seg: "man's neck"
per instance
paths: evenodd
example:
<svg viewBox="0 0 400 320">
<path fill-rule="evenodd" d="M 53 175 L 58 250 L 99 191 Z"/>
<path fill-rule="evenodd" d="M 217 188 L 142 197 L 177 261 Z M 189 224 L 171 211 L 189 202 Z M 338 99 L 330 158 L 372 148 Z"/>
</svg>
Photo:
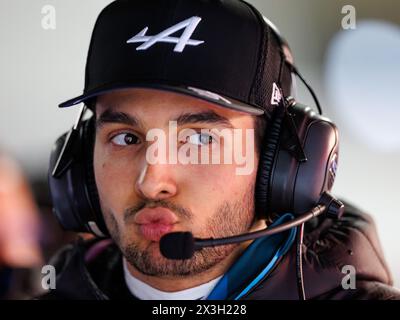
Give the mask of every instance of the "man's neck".
<svg viewBox="0 0 400 320">
<path fill-rule="evenodd" d="M 224 274 L 243 252 L 251 243 L 253 241 L 247 241 L 238 245 L 228 257 L 212 268 L 202 273 L 191 276 L 181 277 L 163 277 L 149 276 L 142 273 L 133 266 L 127 262 L 127 267 L 130 274 L 139 280 L 146 283 L 156 289 L 167 292 L 175 292 L 195 287 L 208 282 Z M 258 231 L 266 227 L 265 222 L 260 220 L 259 219 L 248 232 Z"/>
</svg>

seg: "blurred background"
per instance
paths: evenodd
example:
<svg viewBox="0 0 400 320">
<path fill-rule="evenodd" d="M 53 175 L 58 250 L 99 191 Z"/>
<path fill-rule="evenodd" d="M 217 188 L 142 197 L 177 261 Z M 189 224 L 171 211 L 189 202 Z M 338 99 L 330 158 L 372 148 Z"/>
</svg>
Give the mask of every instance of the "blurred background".
<svg viewBox="0 0 400 320">
<path fill-rule="evenodd" d="M 278 27 L 291 46 L 297 66 L 319 96 L 325 114 L 339 126 L 341 141 L 339 167 L 334 193 L 352 202 L 373 216 L 376 222 L 386 258 L 391 268 L 396 286 L 400 288 L 400 214 L 399 209 L 400 187 L 400 103 L 397 96 L 400 86 L 400 1 L 283 0 L 250 0 L 254 5 Z M 11 237 L 19 232 L 24 235 L 21 245 L 32 253 L 28 258 L 24 250 L 0 259 L 0 265 L 8 261 L 9 268 L 0 270 L 0 287 L 4 287 L 12 281 L 12 290 L 7 293 L 9 297 L 23 298 L 40 289 L 32 286 L 32 279 L 40 276 L 41 261 L 45 261 L 58 247 L 74 238 L 74 234 L 63 232 L 58 226 L 52 215 L 47 183 L 48 158 L 55 138 L 71 127 L 78 110 L 74 108 L 59 110 L 57 104 L 81 93 L 83 89 L 85 61 L 92 29 L 97 15 L 111 0 L 0 0 L 0 198 L 13 190 L 21 197 L 15 203 L 24 203 L 15 209 L 31 224 L 16 221 L 0 212 L 0 229 Z M 312 99 L 298 80 L 298 100 L 313 105 Z M 47 21 L 48 14 L 54 14 L 55 21 Z M 33 240 L 38 233 L 40 241 L 37 245 Z"/>
</svg>

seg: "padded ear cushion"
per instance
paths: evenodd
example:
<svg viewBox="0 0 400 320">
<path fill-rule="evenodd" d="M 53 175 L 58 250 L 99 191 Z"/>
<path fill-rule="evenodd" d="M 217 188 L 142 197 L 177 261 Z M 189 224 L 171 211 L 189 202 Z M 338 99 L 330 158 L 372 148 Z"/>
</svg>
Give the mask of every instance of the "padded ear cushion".
<svg viewBox="0 0 400 320">
<path fill-rule="evenodd" d="M 82 122 L 78 130 L 72 130 L 62 136 L 57 140 L 51 153 L 48 177 L 51 196 L 53 202 L 54 212 L 62 227 L 66 230 L 71 230 L 79 232 L 92 232 L 97 235 L 102 236 L 108 234 L 100 208 L 94 176 L 93 165 L 94 129 L 94 120 L 87 120 Z M 53 177 L 53 171 L 57 163 L 62 164 L 58 172 Z"/>
<path fill-rule="evenodd" d="M 79 229 L 82 224 L 74 209 L 74 207 L 69 198 L 68 191 L 68 179 L 63 175 L 62 177 L 56 178 L 53 177 L 52 172 L 59 158 L 66 141 L 68 133 L 65 133 L 57 139 L 55 143 L 51 152 L 50 159 L 48 176 L 48 180 L 50 191 L 51 196 L 53 204 L 53 212 L 63 229 L 68 230 L 75 230 Z"/>
<path fill-rule="evenodd" d="M 84 169 L 82 165 L 81 140 L 81 132 L 72 130 L 61 136 L 56 142 L 51 153 L 48 177 L 50 192 L 53 204 L 53 211 L 61 225 L 66 230 L 71 230 L 81 232 L 87 232 L 88 230 L 86 223 L 90 219 L 86 216 L 92 212 L 87 202 L 87 194 L 85 190 L 85 184 L 83 179 L 84 175 Z M 62 163 L 63 169 L 53 176 L 53 171 L 57 163 Z"/>
<path fill-rule="evenodd" d="M 270 196 L 270 189 L 273 169 L 276 159 L 277 152 L 279 147 L 280 136 L 283 118 L 284 113 L 279 110 L 277 110 L 272 118 L 270 128 L 267 127 L 267 130 L 264 144 L 260 151 L 260 156 L 255 193 L 255 206 L 257 215 L 261 218 L 265 218 L 270 214 L 269 210 Z"/>
<path fill-rule="evenodd" d="M 108 235 L 108 233 L 101 210 L 99 197 L 95 179 L 94 169 L 93 162 L 94 155 L 95 137 L 95 121 L 94 117 L 93 117 L 83 123 L 82 128 L 83 132 L 82 133 L 84 144 L 84 151 L 85 181 L 86 187 L 88 194 L 89 201 L 93 211 L 95 221 L 100 230 L 103 234 Z"/>
</svg>

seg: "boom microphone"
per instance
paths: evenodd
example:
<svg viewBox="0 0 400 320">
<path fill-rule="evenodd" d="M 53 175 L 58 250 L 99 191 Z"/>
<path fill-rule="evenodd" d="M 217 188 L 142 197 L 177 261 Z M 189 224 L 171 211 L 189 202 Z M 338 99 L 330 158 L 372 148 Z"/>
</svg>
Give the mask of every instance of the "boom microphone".
<svg viewBox="0 0 400 320">
<path fill-rule="evenodd" d="M 174 232 L 164 235 L 160 240 L 160 251 L 164 257 L 169 259 L 180 260 L 188 259 L 192 257 L 196 249 L 195 250 L 196 243 L 195 245 L 195 240 L 191 232 Z"/>
<path fill-rule="evenodd" d="M 309 211 L 290 221 L 274 227 L 267 228 L 257 231 L 240 235 L 221 238 L 212 238 L 204 239 L 194 238 L 191 232 L 175 232 L 164 235 L 160 240 L 160 251 L 164 257 L 168 259 L 179 260 L 190 259 L 196 251 L 206 247 L 218 246 L 238 243 L 263 237 L 286 231 L 287 230 L 296 227 L 321 214 L 327 212 L 328 216 L 336 219 L 340 218 L 343 213 L 344 209 L 343 203 L 336 199 L 328 193 L 324 193 L 319 204 Z"/>
</svg>

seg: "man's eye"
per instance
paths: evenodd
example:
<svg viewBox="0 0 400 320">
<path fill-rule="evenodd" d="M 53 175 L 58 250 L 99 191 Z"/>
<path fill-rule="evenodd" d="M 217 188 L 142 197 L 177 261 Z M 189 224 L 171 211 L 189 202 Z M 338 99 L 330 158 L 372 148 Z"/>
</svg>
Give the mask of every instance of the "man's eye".
<svg viewBox="0 0 400 320">
<path fill-rule="evenodd" d="M 187 138 L 187 142 L 198 145 L 207 145 L 211 144 L 216 141 L 215 140 L 212 135 L 203 133 L 199 133 L 191 135 Z"/>
<path fill-rule="evenodd" d="M 139 138 L 133 134 L 129 133 L 122 133 L 113 137 L 111 141 L 115 144 L 120 146 L 124 146 L 136 144 L 139 142 Z"/>
</svg>

